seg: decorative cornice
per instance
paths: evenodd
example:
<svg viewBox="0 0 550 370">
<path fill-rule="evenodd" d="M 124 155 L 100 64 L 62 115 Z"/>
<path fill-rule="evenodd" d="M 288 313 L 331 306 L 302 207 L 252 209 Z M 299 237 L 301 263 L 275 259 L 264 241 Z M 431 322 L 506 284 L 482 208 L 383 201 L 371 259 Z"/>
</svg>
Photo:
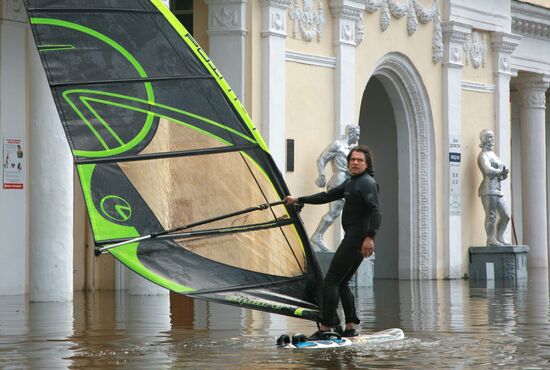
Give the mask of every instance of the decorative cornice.
<svg viewBox="0 0 550 370">
<path fill-rule="evenodd" d="M 512 1 L 512 5 L 511 9 L 512 15 L 512 31 L 515 33 L 526 36 L 546 39 L 550 39 L 550 10 L 528 4 Z"/>
<path fill-rule="evenodd" d="M 521 35 L 546 39 L 550 39 L 550 25 L 534 21 L 514 17 L 512 20 L 512 31 Z"/>
</svg>

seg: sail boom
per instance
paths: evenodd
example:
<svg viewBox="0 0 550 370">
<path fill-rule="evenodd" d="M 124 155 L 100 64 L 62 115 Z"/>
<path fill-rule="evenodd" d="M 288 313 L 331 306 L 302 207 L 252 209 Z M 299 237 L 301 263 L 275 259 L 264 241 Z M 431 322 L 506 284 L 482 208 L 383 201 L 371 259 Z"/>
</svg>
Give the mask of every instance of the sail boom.
<svg viewBox="0 0 550 370">
<path fill-rule="evenodd" d="M 78 165 L 93 164 L 102 164 L 115 163 L 128 162 L 159 159 L 179 157 L 183 157 L 204 155 L 244 151 L 260 148 L 255 144 L 249 144 L 247 145 L 240 145 L 208 148 L 193 150 L 170 152 L 146 154 L 127 156 L 122 156 L 103 158 L 95 158 L 77 159 L 73 162 Z"/>
<path fill-rule="evenodd" d="M 157 239 L 184 239 L 197 237 L 204 236 L 211 236 L 235 233 L 239 233 L 255 231 L 268 229 L 293 224 L 296 220 L 288 219 L 281 220 L 269 221 L 267 222 L 254 224 L 238 226 L 195 231 L 184 233 L 172 234 L 168 234 L 157 237 Z"/>
</svg>

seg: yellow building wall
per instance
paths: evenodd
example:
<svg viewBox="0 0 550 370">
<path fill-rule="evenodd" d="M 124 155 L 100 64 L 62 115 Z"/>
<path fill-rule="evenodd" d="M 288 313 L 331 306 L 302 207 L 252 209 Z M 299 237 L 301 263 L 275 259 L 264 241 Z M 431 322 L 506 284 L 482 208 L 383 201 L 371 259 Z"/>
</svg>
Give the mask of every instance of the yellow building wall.
<svg viewBox="0 0 550 370">
<path fill-rule="evenodd" d="M 286 137 L 295 140 L 295 172 L 285 172 L 285 178 L 292 194 L 299 195 L 305 195 L 325 190 L 314 185 L 318 175 L 316 161 L 318 157 L 326 147 L 333 141 L 334 123 L 334 69 L 307 65 L 293 62 L 286 62 L 287 93 L 286 98 Z M 309 235 L 313 233 L 322 216 L 328 209 L 328 205 L 320 205 L 316 206 L 306 206 L 301 214 Z M 331 243 L 333 232 L 332 228 L 323 236 L 328 247 L 337 248 Z M 330 177 L 330 164 L 327 168 L 327 181 Z"/>
</svg>

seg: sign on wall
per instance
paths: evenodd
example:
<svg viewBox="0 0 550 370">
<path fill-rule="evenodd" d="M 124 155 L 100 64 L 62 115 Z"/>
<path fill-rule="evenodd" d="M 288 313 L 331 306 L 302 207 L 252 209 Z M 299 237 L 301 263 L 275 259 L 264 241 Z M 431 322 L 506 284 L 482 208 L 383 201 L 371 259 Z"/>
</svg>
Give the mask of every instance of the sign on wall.
<svg viewBox="0 0 550 370">
<path fill-rule="evenodd" d="M 3 143 L 2 165 L 3 169 L 3 189 L 23 189 L 24 185 L 25 173 L 24 168 L 25 164 L 23 140 L 14 138 L 4 138 Z"/>
<path fill-rule="evenodd" d="M 460 137 L 453 135 L 450 137 L 449 154 L 450 197 L 450 216 L 461 216 L 461 186 L 460 175 L 461 153 Z"/>
</svg>

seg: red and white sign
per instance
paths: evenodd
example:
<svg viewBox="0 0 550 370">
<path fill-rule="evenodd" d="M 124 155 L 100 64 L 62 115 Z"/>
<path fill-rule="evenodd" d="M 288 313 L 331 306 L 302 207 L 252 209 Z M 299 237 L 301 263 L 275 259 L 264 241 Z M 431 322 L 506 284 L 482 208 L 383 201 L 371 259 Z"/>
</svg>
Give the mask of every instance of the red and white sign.
<svg viewBox="0 0 550 370">
<path fill-rule="evenodd" d="M 25 163 L 24 154 L 23 143 L 22 139 L 8 138 L 4 138 L 2 159 L 3 175 L 3 189 L 24 189 L 24 184 L 25 174 L 24 167 Z"/>
</svg>

